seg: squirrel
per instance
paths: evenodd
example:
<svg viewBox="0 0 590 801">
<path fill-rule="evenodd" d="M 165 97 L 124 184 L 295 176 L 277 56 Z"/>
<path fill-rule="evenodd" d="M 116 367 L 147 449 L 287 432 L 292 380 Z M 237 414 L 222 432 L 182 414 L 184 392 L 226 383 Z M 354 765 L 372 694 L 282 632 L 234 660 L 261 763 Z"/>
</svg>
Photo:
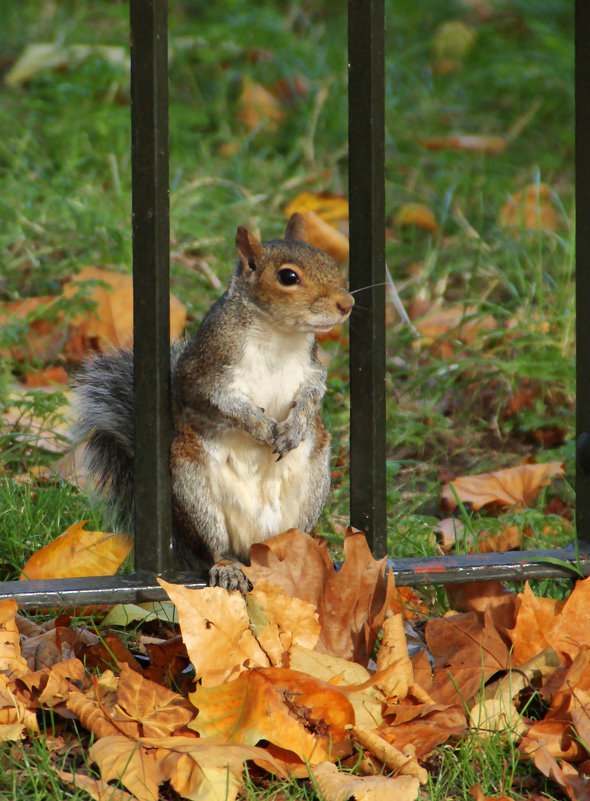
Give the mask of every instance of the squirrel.
<svg viewBox="0 0 590 801">
<path fill-rule="evenodd" d="M 174 552 L 181 567 L 190 568 L 198 561 L 210 565 L 209 584 L 245 592 L 250 584 L 241 570 L 251 545 L 294 527 L 310 533 L 320 516 L 330 490 L 330 436 L 320 420 L 320 404 L 326 390 L 326 370 L 317 357 L 316 333 L 325 332 L 348 318 L 355 302 L 333 257 L 305 241 L 306 227 L 303 215 L 295 213 L 290 218 L 283 238 L 262 243 L 244 227 L 238 227 L 235 241 L 238 261 L 226 291 L 210 308 L 194 337 L 179 349 L 172 348 L 171 402 L 172 432 L 170 458 Z M 85 443 L 87 469 L 120 521 L 131 520 L 133 508 L 133 350 L 123 349 L 89 358 L 77 379 L 74 395 L 74 438 Z"/>
</svg>

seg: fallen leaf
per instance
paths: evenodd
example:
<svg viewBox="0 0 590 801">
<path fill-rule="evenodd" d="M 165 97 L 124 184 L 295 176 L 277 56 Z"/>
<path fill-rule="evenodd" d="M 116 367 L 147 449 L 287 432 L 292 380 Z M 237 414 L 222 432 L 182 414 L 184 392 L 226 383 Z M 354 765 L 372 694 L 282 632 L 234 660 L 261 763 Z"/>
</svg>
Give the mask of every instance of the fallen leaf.
<svg viewBox="0 0 590 801">
<path fill-rule="evenodd" d="M 20 576 L 20 580 L 113 575 L 130 553 L 133 546 L 133 538 L 127 534 L 115 534 L 87 531 L 83 529 L 88 521 L 81 521 L 73 524 L 57 538 L 34 553 L 26 563 Z"/>
<path fill-rule="evenodd" d="M 355 724 L 352 730 L 354 738 L 368 751 L 382 763 L 387 770 L 416 778 L 422 786 L 428 782 L 428 772 L 416 762 L 415 757 L 410 757 L 382 737 L 379 732 L 367 730 Z"/>
<path fill-rule="evenodd" d="M 410 776 L 397 776 L 392 778 L 381 776 L 360 777 L 339 771 L 332 763 L 326 762 L 315 766 L 311 771 L 325 801 L 348 801 L 353 798 L 358 801 L 415 801 L 420 795 L 418 778 Z"/>
<path fill-rule="evenodd" d="M 433 234 L 437 233 L 438 229 L 438 225 L 435 215 L 429 207 L 423 204 L 417 203 L 407 203 L 400 208 L 395 217 L 395 222 L 397 226 L 401 228 L 408 227 L 418 227 L 426 230 Z"/>
<path fill-rule="evenodd" d="M 81 313 L 72 318 L 70 325 L 75 331 L 77 336 L 92 342 L 93 346 L 103 351 L 113 346 L 120 347 L 131 346 L 133 334 L 133 283 L 131 274 L 114 272 L 90 266 L 84 268 L 70 281 L 63 286 L 64 296 L 72 298 L 82 291 L 86 298 L 95 301 L 94 311 Z M 178 339 L 184 329 L 186 322 L 186 307 L 171 294 L 170 299 L 170 331 L 171 339 Z M 81 284 L 88 281 L 101 282 L 97 285 L 85 290 Z M 72 343 L 69 350 L 75 349 Z"/>
<path fill-rule="evenodd" d="M 354 709 L 345 694 L 333 686 L 303 673 L 282 668 L 268 667 L 248 670 L 235 679 L 216 687 L 200 687 L 188 697 L 199 712 L 197 719 L 188 725 L 203 737 L 216 737 L 228 742 L 254 745 L 262 740 L 267 740 L 279 747 L 295 753 L 301 760 L 312 763 L 333 760 L 350 753 L 347 727 L 354 723 Z"/>
<path fill-rule="evenodd" d="M 55 311 L 54 307 L 58 300 L 57 296 L 41 296 L 26 298 L 0 305 L 0 327 L 8 326 L 12 323 L 18 323 L 19 330 L 26 321 L 27 327 L 27 338 L 20 336 L 17 344 L 0 349 L 0 354 L 20 362 L 35 360 L 43 363 L 47 363 L 55 359 L 62 351 L 67 335 L 67 327 L 61 313 Z"/>
<path fill-rule="evenodd" d="M 102 738 L 91 747 L 90 756 L 98 764 L 104 781 L 120 780 L 139 801 L 158 801 L 158 787 L 167 780 L 182 797 L 203 801 L 234 801 L 240 788 L 245 760 L 259 760 L 279 776 L 286 777 L 285 773 L 271 755 L 259 748 L 230 744 L 213 744 L 194 738 L 184 737 L 131 739 L 120 736 Z"/>
<path fill-rule="evenodd" d="M 452 149 L 466 152 L 470 152 L 491 155 L 496 155 L 502 152 L 506 147 L 507 141 L 504 137 L 494 135 L 459 134 L 437 137 L 433 137 L 423 141 L 422 144 L 428 149 L 433 150 Z"/>
<path fill-rule="evenodd" d="M 347 264 L 349 257 L 349 238 L 326 222 L 313 211 L 307 211 L 302 213 L 306 223 L 306 241 L 331 255 L 335 260 L 341 264 Z"/>
<path fill-rule="evenodd" d="M 264 542 L 253 545 L 250 553 L 251 565 L 243 570 L 253 585 L 262 578 L 280 586 L 289 594 L 317 606 L 321 630 L 316 649 L 366 665 L 383 621 L 395 605 L 395 587 L 392 571 L 387 572 L 387 559 L 374 560 L 363 533 L 350 527 L 344 541 L 344 562 L 340 570 L 336 572 L 325 543 L 316 541 L 306 534 L 293 529 Z"/>
<path fill-rule="evenodd" d="M 116 788 L 109 784 L 101 780 L 95 779 L 84 773 L 79 772 L 73 773 L 54 768 L 55 772 L 60 779 L 74 788 L 78 788 L 82 789 L 96 801 L 136 801 L 136 797 L 119 788 Z"/>
<path fill-rule="evenodd" d="M 29 670 L 26 660 L 21 656 L 20 635 L 16 620 L 16 616 L 18 608 L 17 602 L 11 598 L 0 600 L 0 672 L 10 678 L 25 675 Z"/>
<path fill-rule="evenodd" d="M 132 670 L 138 673 L 143 671 L 135 658 L 123 643 L 120 638 L 113 634 L 106 634 L 96 643 L 83 646 L 77 649 L 77 655 L 84 663 L 89 671 L 97 670 L 101 672 L 108 668 L 118 673 L 125 664 Z"/>
<path fill-rule="evenodd" d="M 117 46 L 95 45 L 71 45 L 67 46 L 59 42 L 53 43 L 36 43 L 28 44 L 17 60 L 4 77 L 4 83 L 8 86 L 13 86 L 27 82 L 39 74 L 51 70 L 61 69 L 77 65 L 90 58 L 98 57 L 127 71 L 129 67 L 129 56 L 126 48 Z"/>
<path fill-rule="evenodd" d="M 24 374 L 24 383 L 27 388 L 31 388 L 48 387 L 57 384 L 63 385 L 68 383 L 70 377 L 62 365 L 50 367 L 41 370 L 34 371 L 29 371 Z"/>
<path fill-rule="evenodd" d="M 279 100 L 267 89 L 248 78 L 244 78 L 242 82 L 242 90 L 237 109 L 236 116 L 249 129 L 259 128 L 264 125 L 269 131 L 276 131 L 279 125 L 286 117 L 285 111 Z"/>
<path fill-rule="evenodd" d="M 461 20 L 448 20 L 438 26 L 432 41 L 432 48 L 435 61 L 434 70 L 439 73 L 453 72 L 462 68 L 463 62 L 471 50 L 477 38 L 477 33 L 474 28 Z"/>
<path fill-rule="evenodd" d="M 488 610 L 483 616 L 473 612 L 459 614 L 443 618 L 434 618 L 428 621 L 425 631 L 425 637 L 428 648 L 434 659 L 434 679 L 432 688 L 426 688 L 432 698 L 439 703 L 456 704 L 465 703 L 477 693 L 482 685 L 486 681 L 496 672 L 505 670 L 509 667 L 510 661 L 508 648 L 493 624 L 491 615 Z"/>
<path fill-rule="evenodd" d="M 552 231 L 562 227 L 562 221 L 553 199 L 554 193 L 547 184 L 537 183 L 518 191 L 508 199 L 501 209 L 499 215 L 499 223 L 503 228 L 522 229 L 533 231 Z"/>
<path fill-rule="evenodd" d="M 169 584 L 158 577 L 159 582 L 177 607 L 179 621 L 187 651 L 195 669 L 195 678 L 201 680 L 204 687 L 215 686 L 232 680 L 248 667 L 269 666 L 269 660 L 252 633 L 244 598 L 240 593 L 230 593 L 218 587 L 198 589 L 188 589 L 180 585 Z"/>
<path fill-rule="evenodd" d="M 310 210 L 323 221 L 335 228 L 340 225 L 348 223 L 349 215 L 349 204 L 346 195 L 337 195 L 326 192 L 315 193 L 306 191 L 296 196 L 287 206 L 284 211 L 285 216 L 289 217 L 296 212 L 304 214 Z"/>
<path fill-rule="evenodd" d="M 441 494 L 441 500 L 446 509 L 452 511 L 457 505 L 451 485 L 462 503 L 469 503 L 475 511 L 488 506 L 531 506 L 542 488 L 549 485 L 552 479 L 563 477 L 565 470 L 565 465 L 559 461 L 541 464 L 522 464 L 516 467 L 470 476 L 459 477 L 444 485 Z"/>
<path fill-rule="evenodd" d="M 513 662 L 517 665 L 528 661 L 549 646 L 553 645 L 550 634 L 555 620 L 566 602 L 555 599 L 535 596 L 527 581 L 518 597 L 519 603 L 517 609 L 514 627 L 506 630 L 507 634 L 512 642 L 512 652 Z"/>
<path fill-rule="evenodd" d="M 252 632 L 263 650 L 268 656 L 273 666 L 284 666 L 289 651 L 296 645 L 310 649 L 316 645 L 320 634 L 320 626 L 317 613 L 314 605 L 288 595 L 281 588 L 266 581 L 258 581 L 256 587 L 246 595 L 246 606 Z"/>
</svg>

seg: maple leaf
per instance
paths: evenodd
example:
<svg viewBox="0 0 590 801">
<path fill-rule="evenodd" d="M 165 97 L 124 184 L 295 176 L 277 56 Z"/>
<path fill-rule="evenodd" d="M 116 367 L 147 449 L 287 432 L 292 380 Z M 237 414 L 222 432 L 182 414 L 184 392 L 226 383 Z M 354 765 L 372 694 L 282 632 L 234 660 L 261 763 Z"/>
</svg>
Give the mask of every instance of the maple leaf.
<svg viewBox="0 0 590 801">
<path fill-rule="evenodd" d="M 119 779 L 139 801 L 158 801 L 158 786 L 167 780 L 182 797 L 199 801 L 234 801 L 240 788 L 243 765 L 246 760 L 260 761 L 268 769 L 285 778 L 286 774 L 273 757 L 261 749 L 245 745 L 213 744 L 192 737 L 151 738 L 131 739 L 120 736 L 102 738 L 90 748 L 90 756 L 99 765 L 104 781 Z"/>
<path fill-rule="evenodd" d="M 101 693 L 101 688 L 96 682 L 91 691 L 85 694 L 78 692 L 71 695 L 67 703 L 68 708 L 78 716 L 85 727 L 94 732 L 98 738 L 120 733 L 133 737 L 149 736 L 153 737 L 170 736 L 182 728 L 193 719 L 195 713 L 191 706 L 182 696 L 143 677 L 124 664 L 114 692 L 109 685 Z"/>
<path fill-rule="evenodd" d="M 316 649 L 356 661 L 366 665 L 384 619 L 395 608 L 396 594 L 393 573 L 387 571 L 387 557 L 377 561 L 373 557 L 362 532 L 350 527 L 344 541 L 344 562 L 340 570 L 336 571 L 324 542 L 318 542 L 303 532 L 293 529 L 264 542 L 253 545 L 250 553 L 251 565 L 243 570 L 254 585 L 262 578 L 280 586 L 289 594 L 315 605 L 318 611 L 321 630 Z"/>
<path fill-rule="evenodd" d="M 131 551 L 134 539 L 128 534 L 115 534 L 86 531 L 84 527 L 88 521 L 81 521 L 71 525 L 68 529 L 54 540 L 34 553 L 26 563 L 20 576 L 20 580 L 90 576 L 113 575 Z"/>
<path fill-rule="evenodd" d="M 343 692 L 331 685 L 299 672 L 282 668 L 252 668 L 234 680 L 217 687 L 200 687 L 188 697 L 199 711 L 196 720 L 188 725 L 202 736 L 219 738 L 227 742 L 255 745 L 261 740 L 267 740 L 281 748 L 295 753 L 301 760 L 314 763 L 336 759 L 351 752 L 346 727 L 354 722 L 354 709 Z"/>
<path fill-rule="evenodd" d="M 266 581 L 259 581 L 256 586 L 246 597 L 246 606 L 252 631 L 262 649 L 268 656 L 272 665 L 283 666 L 288 653 L 295 644 L 305 648 L 313 648 L 317 642 L 320 632 L 320 626 L 314 605 L 288 595 L 280 588 Z"/>
<path fill-rule="evenodd" d="M 240 593 L 230 593 L 218 587 L 198 589 L 188 589 L 180 585 L 169 584 L 158 577 L 159 582 L 177 607 L 180 626 L 188 654 L 195 668 L 196 679 L 201 679 L 203 686 L 214 686 L 233 679 L 248 667 L 269 665 L 269 660 L 252 633 L 244 598 Z"/>
<path fill-rule="evenodd" d="M 565 465 L 559 461 L 541 464 L 522 464 L 514 467 L 476 475 L 459 477 L 444 485 L 441 494 L 441 499 L 445 507 L 451 511 L 458 505 L 453 490 L 464 504 L 469 502 L 475 511 L 488 506 L 531 506 L 542 488 L 550 483 L 553 477 L 562 477 L 565 471 Z"/>
<path fill-rule="evenodd" d="M 477 613 L 471 612 L 440 618 L 435 618 L 428 621 L 425 632 L 426 643 L 434 659 L 434 680 L 432 688 L 427 690 L 437 702 L 453 704 L 465 702 L 475 694 L 489 677 L 498 671 L 509 668 L 509 652 L 505 642 L 496 630 L 489 612 L 484 613 L 483 620 Z"/>
</svg>

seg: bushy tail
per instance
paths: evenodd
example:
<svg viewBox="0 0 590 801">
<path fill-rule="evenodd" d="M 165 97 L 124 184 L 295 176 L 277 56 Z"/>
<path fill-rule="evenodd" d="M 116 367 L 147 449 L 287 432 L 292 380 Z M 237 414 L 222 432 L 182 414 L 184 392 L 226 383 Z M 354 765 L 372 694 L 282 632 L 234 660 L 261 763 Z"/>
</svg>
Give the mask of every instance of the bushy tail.
<svg viewBox="0 0 590 801">
<path fill-rule="evenodd" d="M 133 506 L 134 403 L 133 390 L 133 354 L 131 350 L 121 350 L 108 354 L 94 356 L 86 363 L 76 381 L 73 406 L 75 420 L 72 430 L 74 441 L 86 443 L 85 463 L 99 492 L 105 496 L 116 520 L 125 525 L 131 521 Z"/>
</svg>

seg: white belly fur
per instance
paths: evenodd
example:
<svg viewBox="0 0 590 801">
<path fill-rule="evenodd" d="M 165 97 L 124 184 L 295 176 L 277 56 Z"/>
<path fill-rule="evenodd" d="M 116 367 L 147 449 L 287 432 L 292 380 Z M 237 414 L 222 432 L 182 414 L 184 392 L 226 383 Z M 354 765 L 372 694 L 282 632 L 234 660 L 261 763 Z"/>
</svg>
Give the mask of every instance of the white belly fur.
<svg viewBox="0 0 590 801">
<path fill-rule="evenodd" d="M 258 443 L 248 434 L 236 431 L 225 435 L 215 442 L 209 441 L 205 446 L 211 460 L 211 469 L 208 474 L 210 492 L 218 501 L 223 512 L 233 551 L 241 558 L 246 558 L 252 543 L 259 542 L 293 527 L 300 527 L 299 514 L 301 494 L 308 490 L 302 483 L 302 477 L 307 475 L 306 464 L 309 459 L 313 442 L 304 441 L 279 461 L 269 446 Z"/>
<path fill-rule="evenodd" d="M 256 405 L 264 409 L 267 414 L 278 421 L 284 420 L 288 413 L 290 405 L 300 387 L 307 382 L 313 368 L 309 351 L 313 334 L 304 334 L 278 335 L 276 329 L 262 326 L 248 333 L 248 338 L 244 345 L 242 357 L 237 365 L 232 366 L 232 381 L 229 388 L 230 394 L 236 393 L 245 395 Z"/>
<path fill-rule="evenodd" d="M 224 513 L 233 551 L 242 558 L 246 558 L 251 544 L 265 540 L 292 527 L 301 525 L 299 518 L 302 494 L 307 492 L 308 463 L 314 442 L 305 440 L 279 461 L 268 445 L 259 443 L 245 432 L 233 431 L 205 444 L 211 460 L 210 489 Z M 249 330 L 240 362 L 232 366 L 232 381 L 228 390 L 230 394 L 244 395 L 278 422 L 286 419 L 298 389 L 307 382 L 314 368 L 310 356 L 312 334 L 285 334 L 266 320 L 260 320 L 258 325 Z"/>
</svg>

